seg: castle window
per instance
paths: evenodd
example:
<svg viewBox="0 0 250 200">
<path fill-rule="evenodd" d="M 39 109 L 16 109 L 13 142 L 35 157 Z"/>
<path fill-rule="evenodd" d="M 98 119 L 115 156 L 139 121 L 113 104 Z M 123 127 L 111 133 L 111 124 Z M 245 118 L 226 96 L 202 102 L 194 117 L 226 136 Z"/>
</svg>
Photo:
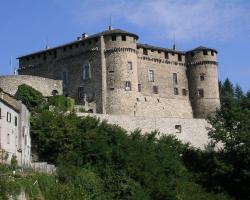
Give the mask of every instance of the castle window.
<svg viewBox="0 0 250 200">
<path fill-rule="evenodd" d="M 214 56 L 214 51 L 211 51 L 211 55 Z"/>
<path fill-rule="evenodd" d="M 87 65 L 84 65 L 83 70 L 83 80 L 87 80 L 91 78 L 90 69 L 90 68 L 89 64 L 85 64 Z"/>
<path fill-rule="evenodd" d="M 158 53 L 161 53 L 160 49 L 159 51 L 158 49 Z"/>
<path fill-rule="evenodd" d="M 116 35 L 113 35 L 112 37 L 112 41 L 116 41 Z"/>
<path fill-rule="evenodd" d="M 202 73 L 200 75 L 200 81 L 204 81 L 205 79 L 205 75 L 206 74 Z"/>
<path fill-rule="evenodd" d="M 176 86 L 178 83 L 177 73 L 173 73 L 173 82 Z"/>
<path fill-rule="evenodd" d="M 154 94 L 158 94 L 158 86 L 153 86 L 153 92 Z"/>
<path fill-rule="evenodd" d="M 147 49 L 143 49 L 143 55 L 148 55 L 148 53 Z"/>
<path fill-rule="evenodd" d="M 151 52 L 154 52 L 153 48 L 152 50 L 151 48 Z"/>
<path fill-rule="evenodd" d="M 132 70 L 133 66 L 132 67 L 132 62 L 130 60 L 127 65 L 128 70 Z"/>
<path fill-rule="evenodd" d="M 63 71 L 62 73 L 62 77 L 63 85 L 66 85 L 68 82 L 68 75 L 66 71 Z"/>
<path fill-rule="evenodd" d="M 142 87 L 141 84 L 138 84 L 138 92 L 141 92 Z"/>
<path fill-rule="evenodd" d="M 208 54 L 207 50 L 203 50 L 203 55 L 208 55 Z"/>
<path fill-rule="evenodd" d="M 17 122 L 18 122 L 16 115 L 15 117 L 15 126 L 17 126 Z"/>
<path fill-rule="evenodd" d="M 125 90 L 127 91 L 131 91 L 131 82 L 129 81 L 125 81 Z"/>
<path fill-rule="evenodd" d="M 57 51 L 55 49 L 54 54 L 54 58 L 57 58 Z"/>
<path fill-rule="evenodd" d="M 175 125 L 176 134 L 177 133 L 181 133 L 182 132 L 182 128 L 181 125 Z"/>
<path fill-rule="evenodd" d="M 204 96 L 204 90 L 202 89 L 198 89 L 197 94 L 198 97 L 203 98 Z"/>
<path fill-rule="evenodd" d="M 46 53 L 44 53 L 43 58 L 45 61 L 47 58 Z"/>
<path fill-rule="evenodd" d="M 168 52 L 165 52 L 165 59 L 169 59 L 169 55 Z"/>
<path fill-rule="evenodd" d="M 7 122 L 11 122 L 11 113 L 7 112 L 7 119 L 6 117 Z"/>
<path fill-rule="evenodd" d="M 182 94 L 183 96 L 187 96 L 187 90 L 186 89 L 182 89 Z"/>
<path fill-rule="evenodd" d="M 10 134 L 8 132 L 7 137 L 7 144 L 10 144 Z"/>
<path fill-rule="evenodd" d="M 80 100 L 84 99 L 85 94 L 84 91 L 84 87 L 79 87 L 78 90 L 78 100 Z"/>
<path fill-rule="evenodd" d="M 175 56 L 175 54 L 176 53 L 172 52 L 172 56 Z"/>
<path fill-rule="evenodd" d="M 148 74 L 148 78 L 150 82 L 154 82 L 154 71 L 153 70 L 149 70 Z"/>
<path fill-rule="evenodd" d="M 178 61 L 182 61 L 182 55 L 180 54 L 178 54 Z"/>
<path fill-rule="evenodd" d="M 122 35 L 122 41 L 126 41 L 126 36 L 124 35 Z"/>
<path fill-rule="evenodd" d="M 179 94 L 178 89 L 179 88 L 174 88 L 174 95 L 178 95 Z"/>
</svg>

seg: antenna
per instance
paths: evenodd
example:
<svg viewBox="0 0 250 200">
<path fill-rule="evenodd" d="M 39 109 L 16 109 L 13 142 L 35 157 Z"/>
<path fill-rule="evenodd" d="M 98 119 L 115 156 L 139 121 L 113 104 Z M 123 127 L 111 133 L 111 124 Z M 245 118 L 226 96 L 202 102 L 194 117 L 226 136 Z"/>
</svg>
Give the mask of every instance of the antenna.
<svg viewBox="0 0 250 200">
<path fill-rule="evenodd" d="M 13 72 L 12 59 L 12 55 L 10 58 L 10 73 L 12 76 Z"/>
<path fill-rule="evenodd" d="M 173 37 L 174 41 L 173 46 L 173 50 L 176 50 L 176 45 L 175 36 L 175 32 L 174 34 L 174 39 Z"/>
<path fill-rule="evenodd" d="M 46 43 L 45 48 L 46 50 L 50 48 L 49 45 L 48 40 L 48 36 L 46 36 Z"/>
<path fill-rule="evenodd" d="M 109 30 L 112 30 L 112 16 L 110 14 L 110 21 Z"/>
</svg>

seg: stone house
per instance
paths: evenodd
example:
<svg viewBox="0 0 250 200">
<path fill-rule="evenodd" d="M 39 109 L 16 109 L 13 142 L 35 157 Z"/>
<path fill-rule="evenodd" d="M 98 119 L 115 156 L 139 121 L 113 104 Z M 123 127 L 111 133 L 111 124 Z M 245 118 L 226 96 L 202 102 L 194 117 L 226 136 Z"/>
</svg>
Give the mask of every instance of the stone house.
<svg viewBox="0 0 250 200">
<path fill-rule="evenodd" d="M 31 158 L 31 147 L 30 130 L 30 126 L 29 122 L 30 114 L 28 110 L 25 105 L 18 101 L 12 96 L 5 92 L 1 88 L 0 93 L 0 162 L 9 164 L 14 156 L 16 156 L 17 164 L 22 167 L 26 167 L 30 166 Z"/>
</svg>

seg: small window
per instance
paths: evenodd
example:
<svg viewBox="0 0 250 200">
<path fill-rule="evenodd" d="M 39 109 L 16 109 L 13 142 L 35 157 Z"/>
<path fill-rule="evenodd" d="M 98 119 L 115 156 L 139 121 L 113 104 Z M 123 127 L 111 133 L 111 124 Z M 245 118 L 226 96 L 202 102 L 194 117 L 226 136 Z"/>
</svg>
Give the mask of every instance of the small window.
<svg viewBox="0 0 250 200">
<path fill-rule="evenodd" d="M 8 132 L 7 137 L 7 144 L 10 144 L 10 134 Z"/>
<path fill-rule="evenodd" d="M 182 55 L 180 54 L 178 54 L 178 61 L 182 61 Z"/>
<path fill-rule="evenodd" d="M 141 84 L 138 84 L 138 92 L 141 92 L 142 86 Z"/>
<path fill-rule="evenodd" d="M 176 86 L 178 83 L 177 73 L 173 73 L 173 82 Z"/>
<path fill-rule="evenodd" d="M 122 41 L 126 41 L 126 36 L 124 34 L 122 37 Z"/>
<path fill-rule="evenodd" d="M 11 113 L 7 112 L 7 119 L 6 117 L 7 122 L 11 122 Z"/>
<path fill-rule="evenodd" d="M 182 128 L 181 125 L 175 125 L 176 134 L 177 133 L 181 133 L 182 132 Z"/>
<path fill-rule="evenodd" d="M 161 50 L 156 51 L 160 54 L 161 52 Z"/>
<path fill-rule="evenodd" d="M 186 89 L 182 89 L 182 94 L 183 96 L 187 96 L 187 90 Z"/>
<path fill-rule="evenodd" d="M 66 71 L 63 71 L 62 73 L 62 77 L 63 85 L 66 85 L 68 82 L 68 76 Z"/>
<path fill-rule="evenodd" d="M 131 82 L 129 81 L 125 81 L 125 90 L 127 91 L 131 91 Z"/>
<path fill-rule="evenodd" d="M 90 77 L 90 68 L 89 64 L 85 64 L 87 65 L 84 65 L 83 70 L 83 80 L 87 80 L 90 79 L 91 75 Z"/>
<path fill-rule="evenodd" d="M 179 94 L 178 89 L 179 88 L 174 88 L 174 95 L 178 95 Z"/>
<path fill-rule="evenodd" d="M 214 56 L 214 51 L 211 51 L 211 56 Z"/>
<path fill-rule="evenodd" d="M 202 89 L 198 89 L 197 94 L 198 97 L 203 98 L 204 96 L 204 90 Z"/>
<path fill-rule="evenodd" d="M 132 63 L 133 62 L 129 61 L 127 66 L 128 68 L 128 70 L 132 70 L 133 68 Z"/>
<path fill-rule="evenodd" d="M 84 91 L 84 87 L 79 87 L 78 90 L 78 100 L 80 100 L 84 99 L 85 94 Z"/>
<path fill-rule="evenodd" d="M 208 55 L 208 51 L 207 50 L 203 50 L 203 55 Z"/>
<path fill-rule="evenodd" d="M 175 56 L 175 54 L 176 53 L 172 52 L 172 56 Z"/>
<path fill-rule="evenodd" d="M 165 52 L 165 59 L 169 59 L 169 55 L 168 52 Z"/>
<path fill-rule="evenodd" d="M 113 35 L 112 37 L 112 41 L 116 41 L 116 35 Z"/>
<path fill-rule="evenodd" d="M 153 86 L 153 92 L 154 94 L 158 94 L 158 86 Z"/>
<path fill-rule="evenodd" d="M 153 48 L 152 50 L 151 48 L 151 52 L 154 52 Z"/>
<path fill-rule="evenodd" d="M 57 51 L 55 49 L 54 54 L 54 58 L 57 58 Z"/>
<path fill-rule="evenodd" d="M 16 115 L 15 118 L 15 126 L 17 126 L 18 122 Z"/>
<path fill-rule="evenodd" d="M 147 49 L 143 49 L 143 55 L 148 55 L 148 53 Z"/>
<path fill-rule="evenodd" d="M 150 82 L 154 82 L 154 71 L 153 70 L 149 70 L 148 74 L 149 72 L 148 77 L 148 78 Z"/>
<path fill-rule="evenodd" d="M 200 75 L 200 81 L 204 81 L 205 79 L 205 75 L 206 74 L 202 73 Z"/>
<path fill-rule="evenodd" d="M 46 53 L 44 53 L 43 58 L 45 61 L 47 58 Z"/>
</svg>

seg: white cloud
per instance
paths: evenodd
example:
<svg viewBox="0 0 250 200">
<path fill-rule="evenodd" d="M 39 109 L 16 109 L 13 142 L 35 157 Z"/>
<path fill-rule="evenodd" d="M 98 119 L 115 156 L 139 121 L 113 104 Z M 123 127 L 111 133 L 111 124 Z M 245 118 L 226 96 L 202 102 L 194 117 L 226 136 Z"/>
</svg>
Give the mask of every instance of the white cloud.
<svg viewBox="0 0 250 200">
<path fill-rule="evenodd" d="M 87 27 L 96 25 L 100 26 L 107 25 L 109 16 L 112 15 L 116 22 L 122 23 L 123 22 L 129 25 L 133 25 L 146 31 L 153 34 L 157 33 L 163 37 L 172 38 L 175 34 L 176 39 L 186 41 L 184 40 L 196 39 L 200 40 L 204 39 L 219 40 L 228 40 L 238 36 L 239 34 L 246 33 L 250 30 L 250 15 L 247 8 L 246 8 L 243 0 L 133 0 L 88 0 L 82 1 L 75 1 L 74 17 L 78 22 Z"/>
</svg>

